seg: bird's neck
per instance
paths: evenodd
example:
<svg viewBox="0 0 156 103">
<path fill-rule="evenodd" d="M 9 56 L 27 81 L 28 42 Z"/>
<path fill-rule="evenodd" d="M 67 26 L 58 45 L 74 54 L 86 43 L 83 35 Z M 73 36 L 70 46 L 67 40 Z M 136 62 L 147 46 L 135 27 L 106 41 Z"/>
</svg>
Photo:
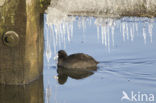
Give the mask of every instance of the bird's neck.
<svg viewBox="0 0 156 103">
<path fill-rule="evenodd" d="M 61 58 L 58 58 L 58 65 L 62 65 L 63 61 L 67 58 L 65 57 Z"/>
</svg>

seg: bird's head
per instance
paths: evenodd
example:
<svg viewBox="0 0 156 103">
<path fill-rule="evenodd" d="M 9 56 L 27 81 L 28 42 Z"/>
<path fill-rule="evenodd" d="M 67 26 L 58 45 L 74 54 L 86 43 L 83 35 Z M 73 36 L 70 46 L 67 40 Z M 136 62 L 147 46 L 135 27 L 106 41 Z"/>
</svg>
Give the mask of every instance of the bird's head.
<svg viewBox="0 0 156 103">
<path fill-rule="evenodd" d="M 63 50 L 59 50 L 61 51 L 58 51 L 58 57 L 59 59 L 63 59 L 67 57 L 67 53 Z"/>
</svg>

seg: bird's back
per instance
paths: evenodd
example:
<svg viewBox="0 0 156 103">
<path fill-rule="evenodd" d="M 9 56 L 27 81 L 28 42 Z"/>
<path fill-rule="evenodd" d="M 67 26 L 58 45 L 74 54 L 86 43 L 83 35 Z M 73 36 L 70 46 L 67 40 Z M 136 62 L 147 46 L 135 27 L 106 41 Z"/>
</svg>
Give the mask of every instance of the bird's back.
<svg viewBox="0 0 156 103">
<path fill-rule="evenodd" d="M 90 56 L 86 54 L 80 53 L 76 53 L 78 54 L 73 54 L 68 56 L 64 61 L 63 63 L 64 67 L 69 68 L 82 68 L 95 67 L 98 63 L 95 59 Z"/>
</svg>

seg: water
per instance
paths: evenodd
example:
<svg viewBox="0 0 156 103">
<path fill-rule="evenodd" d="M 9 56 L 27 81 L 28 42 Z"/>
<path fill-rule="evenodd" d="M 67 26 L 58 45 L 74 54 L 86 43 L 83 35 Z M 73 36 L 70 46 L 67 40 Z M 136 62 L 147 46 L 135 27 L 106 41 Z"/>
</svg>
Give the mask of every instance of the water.
<svg viewBox="0 0 156 103">
<path fill-rule="evenodd" d="M 136 93 L 139 101 L 138 97 L 141 93 L 152 94 L 156 95 L 156 82 L 155 84 L 156 79 L 155 75 L 156 71 L 155 69 L 156 65 L 156 46 L 156 34 L 155 36 L 156 28 L 156 18 L 148 18 L 126 17 L 118 19 L 116 18 L 104 18 L 82 17 L 68 17 L 71 18 L 67 23 L 67 21 L 57 24 L 51 24 L 47 23 L 45 24 L 46 30 L 51 32 L 44 31 L 46 32 L 45 39 L 46 37 L 45 54 L 44 82 L 45 96 L 45 103 L 78 103 L 82 102 L 93 103 L 99 102 L 97 103 L 110 102 L 108 103 L 122 102 L 128 102 L 128 100 L 121 101 L 121 97 L 123 96 L 122 92 L 125 91 L 130 98 L 132 92 Z M 68 77 L 67 81 L 62 85 L 58 84 L 57 69 L 56 65 L 57 63 L 56 57 L 57 51 L 63 48 L 69 54 L 77 53 L 82 52 L 90 55 L 100 62 L 98 65 L 98 70 L 92 74 L 85 78 L 81 79 L 76 79 Z M 47 20 L 47 16 L 45 14 L 45 20 Z M 143 98 L 146 103 L 150 101 L 145 101 L 146 98 Z"/>
</svg>

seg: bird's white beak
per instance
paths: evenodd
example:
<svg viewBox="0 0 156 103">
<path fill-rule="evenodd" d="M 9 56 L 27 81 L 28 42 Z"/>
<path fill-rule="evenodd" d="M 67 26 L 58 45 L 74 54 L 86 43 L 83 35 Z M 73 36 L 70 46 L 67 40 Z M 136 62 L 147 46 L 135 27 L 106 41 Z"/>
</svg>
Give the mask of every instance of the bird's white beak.
<svg viewBox="0 0 156 103">
<path fill-rule="evenodd" d="M 55 61 L 59 60 L 58 59 L 58 54 L 56 54 L 56 56 L 54 58 Z"/>
<path fill-rule="evenodd" d="M 58 75 L 57 77 L 55 74 L 54 79 L 58 80 Z"/>
</svg>

